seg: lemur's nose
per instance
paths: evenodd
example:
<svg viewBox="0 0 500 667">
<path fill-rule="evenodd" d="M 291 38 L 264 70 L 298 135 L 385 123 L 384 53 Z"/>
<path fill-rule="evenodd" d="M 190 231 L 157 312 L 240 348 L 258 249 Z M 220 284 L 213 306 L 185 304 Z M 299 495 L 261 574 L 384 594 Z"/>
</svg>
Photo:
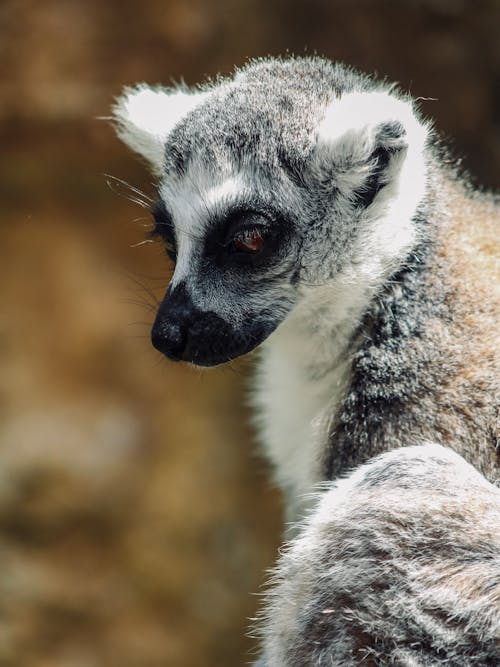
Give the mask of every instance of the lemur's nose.
<svg viewBox="0 0 500 667">
<path fill-rule="evenodd" d="M 181 360 L 186 347 L 188 332 L 193 316 L 193 305 L 187 291 L 182 283 L 173 288 L 169 288 L 159 308 L 151 333 L 151 340 L 154 347 L 174 361 Z"/>
<path fill-rule="evenodd" d="M 180 324 L 174 320 L 165 320 L 158 316 L 153 326 L 151 333 L 151 340 L 154 347 L 159 351 L 171 359 L 177 361 L 181 360 L 186 344 L 186 334 Z"/>
<path fill-rule="evenodd" d="M 158 350 L 174 361 L 185 361 L 204 366 L 214 365 L 228 359 L 229 347 L 234 344 L 234 340 L 240 341 L 231 325 L 214 312 L 202 310 L 196 306 L 184 284 L 180 283 L 173 288 L 169 288 L 159 308 L 151 333 L 152 344 Z"/>
</svg>

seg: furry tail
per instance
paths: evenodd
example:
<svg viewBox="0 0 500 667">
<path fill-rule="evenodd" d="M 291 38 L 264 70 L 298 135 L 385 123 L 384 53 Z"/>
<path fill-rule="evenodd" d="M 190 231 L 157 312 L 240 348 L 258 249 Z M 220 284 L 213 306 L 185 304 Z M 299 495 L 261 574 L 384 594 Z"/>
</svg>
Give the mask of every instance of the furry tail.
<svg viewBox="0 0 500 667">
<path fill-rule="evenodd" d="M 433 444 L 399 449 L 382 455 L 355 470 L 349 477 L 331 484 L 300 531 L 281 556 L 261 621 L 263 652 L 259 667 L 340 667 L 396 665 L 400 667 L 483 667 L 500 665 L 500 492 L 452 450 Z"/>
</svg>

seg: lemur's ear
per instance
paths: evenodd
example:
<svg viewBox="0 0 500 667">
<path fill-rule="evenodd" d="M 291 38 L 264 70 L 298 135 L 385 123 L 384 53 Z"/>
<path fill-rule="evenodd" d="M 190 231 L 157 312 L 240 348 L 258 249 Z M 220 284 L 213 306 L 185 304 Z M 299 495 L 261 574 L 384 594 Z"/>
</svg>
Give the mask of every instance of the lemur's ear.
<svg viewBox="0 0 500 667">
<path fill-rule="evenodd" d="M 172 88 L 152 87 L 142 84 L 136 87 L 125 88 L 113 107 L 113 116 L 116 122 L 116 130 L 118 135 L 129 147 L 147 160 L 156 174 L 161 174 L 164 159 L 164 152 L 165 142 L 168 135 L 178 122 L 205 99 L 208 93 L 196 91 L 193 92 L 186 88 Z"/>
<path fill-rule="evenodd" d="M 413 170 L 421 168 L 427 132 L 426 125 L 418 119 L 409 100 L 397 97 L 389 92 L 375 91 L 349 93 L 340 98 L 336 98 L 330 103 L 318 128 L 317 139 L 312 166 L 314 175 L 324 187 L 334 189 L 359 205 L 369 206 L 383 187 L 393 185 L 393 192 L 397 193 L 398 183 L 403 169 Z M 391 187 L 385 187 L 385 192 L 390 195 Z"/>
</svg>

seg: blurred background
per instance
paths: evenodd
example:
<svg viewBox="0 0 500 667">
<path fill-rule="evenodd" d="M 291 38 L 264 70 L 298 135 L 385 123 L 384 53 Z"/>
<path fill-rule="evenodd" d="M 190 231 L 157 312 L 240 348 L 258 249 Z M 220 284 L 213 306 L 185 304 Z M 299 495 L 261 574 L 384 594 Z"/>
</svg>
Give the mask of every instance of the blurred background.
<svg viewBox="0 0 500 667">
<path fill-rule="evenodd" d="M 500 5 L 498 0 L 265 0 L 2 0 L 0 7 L 0 495 L 0 666 L 7 667 L 220 667 L 250 663 L 255 646 L 244 633 L 259 604 L 258 593 L 276 554 L 281 532 L 281 505 L 265 463 L 258 456 L 245 403 L 245 387 L 252 360 L 204 373 L 167 362 L 151 349 L 148 336 L 156 302 L 166 287 L 170 268 L 159 244 L 142 244 L 149 224 L 148 213 L 128 199 L 128 189 L 103 174 L 127 181 L 150 194 L 155 191 L 145 167 L 121 146 L 103 117 L 122 85 L 141 81 L 194 83 L 219 72 L 227 73 L 254 55 L 316 52 L 398 81 L 415 95 L 433 99 L 423 103 L 424 112 L 433 117 L 477 182 L 496 186 L 500 161 Z"/>
</svg>

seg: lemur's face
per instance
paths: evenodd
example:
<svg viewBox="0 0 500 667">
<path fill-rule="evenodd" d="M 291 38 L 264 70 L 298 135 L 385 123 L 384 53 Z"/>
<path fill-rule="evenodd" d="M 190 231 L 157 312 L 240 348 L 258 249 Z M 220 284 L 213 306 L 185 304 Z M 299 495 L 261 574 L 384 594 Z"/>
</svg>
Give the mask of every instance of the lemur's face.
<svg viewBox="0 0 500 667">
<path fill-rule="evenodd" d="M 250 172 L 230 175 L 228 170 L 225 175 L 206 163 L 176 176 L 171 173 L 159 190 L 159 201 L 154 214 L 154 234 L 162 239 L 175 266 L 173 277 L 158 311 L 152 330 L 152 344 L 171 359 L 188 361 L 201 366 L 210 366 L 226 362 L 252 350 L 273 332 L 293 306 L 296 299 L 296 281 L 300 250 L 300 238 L 293 212 L 278 205 L 277 192 L 273 197 L 272 184 L 260 182 L 258 190 L 251 181 Z"/>
<path fill-rule="evenodd" d="M 252 65 L 246 71 L 203 92 L 142 88 L 127 91 L 115 108 L 119 134 L 132 148 L 148 159 L 159 176 L 158 201 L 154 214 L 154 234 L 162 239 L 176 268 L 152 328 L 152 344 L 170 358 L 210 367 L 249 352 L 265 340 L 314 289 L 370 282 L 375 275 L 385 271 L 410 242 L 414 230 L 391 228 L 391 214 L 404 217 L 398 196 L 401 171 L 406 164 L 407 134 L 419 127 L 407 102 L 377 90 L 365 80 L 314 59 Z M 332 84 L 332 75 L 346 88 L 343 95 Z M 410 208 L 422 192 L 404 198 Z"/>
</svg>

